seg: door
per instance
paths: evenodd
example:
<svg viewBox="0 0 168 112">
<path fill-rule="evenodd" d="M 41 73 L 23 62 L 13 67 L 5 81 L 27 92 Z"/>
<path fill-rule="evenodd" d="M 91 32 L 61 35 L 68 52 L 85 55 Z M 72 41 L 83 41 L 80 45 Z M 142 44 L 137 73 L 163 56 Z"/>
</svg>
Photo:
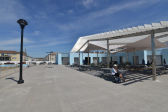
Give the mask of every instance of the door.
<svg viewBox="0 0 168 112">
<path fill-rule="evenodd" d="M 89 60 L 88 57 L 85 57 L 85 63 L 83 64 L 88 65 L 88 61 L 89 61 L 89 65 L 90 63 L 90 58 L 89 56 Z"/>
<path fill-rule="evenodd" d="M 69 58 L 67 57 L 62 57 L 62 64 L 64 65 L 68 65 L 69 63 Z"/>
<path fill-rule="evenodd" d="M 74 64 L 79 64 L 79 59 L 80 58 L 76 57 L 74 59 Z"/>
<path fill-rule="evenodd" d="M 133 56 L 133 63 L 134 65 L 138 65 L 139 63 L 139 56 Z"/>
<path fill-rule="evenodd" d="M 98 58 L 97 57 L 93 57 L 93 62 L 96 66 L 98 63 Z"/>
<path fill-rule="evenodd" d="M 123 57 L 121 56 L 119 57 L 120 63 L 121 64 L 123 64 Z"/>
</svg>

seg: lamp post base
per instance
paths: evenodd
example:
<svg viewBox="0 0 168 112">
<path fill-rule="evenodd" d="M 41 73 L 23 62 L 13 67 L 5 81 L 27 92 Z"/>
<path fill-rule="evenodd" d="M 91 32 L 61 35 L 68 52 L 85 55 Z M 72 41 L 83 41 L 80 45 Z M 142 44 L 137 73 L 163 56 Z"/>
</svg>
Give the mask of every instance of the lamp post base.
<svg viewBox="0 0 168 112">
<path fill-rule="evenodd" d="M 18 84 L 20 84 L 24 83 L 24 80 L 20 80 L 19 79 Z"/>
</svg>

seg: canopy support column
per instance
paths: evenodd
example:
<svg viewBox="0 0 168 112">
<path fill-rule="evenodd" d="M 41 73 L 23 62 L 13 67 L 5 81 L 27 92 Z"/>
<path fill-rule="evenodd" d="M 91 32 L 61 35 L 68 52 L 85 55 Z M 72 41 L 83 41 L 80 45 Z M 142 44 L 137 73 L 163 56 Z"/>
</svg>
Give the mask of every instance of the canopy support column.
<svg viewBox="0 0 168 112">
<path fill-rule="evenodd" d="M 128 52 L 126 52 L 126 56 L 127 54 L 126 59 L 127 64 L 128 62 Z"/>
<path fill-rule="evenodd" d="M 153 80 L 156 80 L 156 62 L 155 49 L 155 44 L 154 35 L 155 37 L 154 33 L 156 32 L 152 31 L 151 34 L 151 41 L 152 55 L 152 70 Z"/>
<path fill-rule="evenodd" d="M 82 53 L 82 63 L 81 61 L 82 65 L 84 64 L 83 61 L 83 51 Z"/>
<path fill-rule="evenodd" d="M 109 43 L 109 39 L 107 39 L 107 68 L 111 67 L 110 66 L 110 56 Z"/>
<path fill-rule="evenodd" d="M 135 52 L 136 52 L 134 48 L 133 57 L 133 65 L 136 65 L 135 61 L 136 62 L 135 56 Z"/>
<path fill-rule="evenodd" d="M 79 52 L 79 66 L 80 64 L 80 50 Z"/>
<path fill-rule="evenodd" d="M 89 49 L 88 52 L 88 65 L 90 65 L 89 53 Z"/>
<path fill-rule="evenodd" d="M 97 51 L 97 65 L 99 64 L 99 60 L 98 53 L 98 49 Z"/>
</svg>

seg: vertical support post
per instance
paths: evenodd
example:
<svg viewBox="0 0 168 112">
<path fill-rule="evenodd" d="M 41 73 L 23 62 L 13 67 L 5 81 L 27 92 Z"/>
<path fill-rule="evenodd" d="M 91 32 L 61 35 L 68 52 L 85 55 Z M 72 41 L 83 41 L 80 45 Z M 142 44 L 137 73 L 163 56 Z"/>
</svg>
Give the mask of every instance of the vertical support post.
<svg viewBox="0 0 168 112">
<path fill-rule="evenodd" d="M 79 52 L 79 66 L 80 64 L 80 50 Z"/>
<path fill-rule="evenodd" d="M 88 42 L 88 65 L 90 65 L 90 59 L 89 56 L 90 58 L 89 53 L 90 52 L 89 45 L 89 40 Z"/>
<path fill-rule="evenodd" d="M 151 41 L 152 55 L 152 70 L 153 80 L 156 80 L 156 62 L 155 49 L 155 44 L 154 35 L 155 37 L 154 33 L 156 32 L 152 31 L 151 34 Z"/>
<path fill-rule="evenodd" d="M 84 64 L 83 61 L 83 51 L 82 54 L 82 66 Z"/>
<path fill-rule="evenodd" d="M 128 64 L 128 52 L 126 52 L 127 57 L 126 61 Z"/>
<path fill-rule="evenodd" d="M 99 60 L 98 53 L 98 49 L 97 51 L 97 65 L 99 64 Z"/>
<path fill-rule="evenodd" d="M 89 53 L 89 49 L 88 52 L 88 65 L 90 65 Z"/>
<path fill-rule="evenodd" d="M 135 61 L 136 63 L 136 59 L 135 56 L 136 56 L 135 52 L 136 52 L 134 47 L 133 58 L 133 65 L 136 65 Z"/>
<path fill-rule="evenodd" d="M 107 39 L 107 68 L 111 67 L 110 66 L 110 57 L 109 44 L 109 39 Z"/>
</svg>

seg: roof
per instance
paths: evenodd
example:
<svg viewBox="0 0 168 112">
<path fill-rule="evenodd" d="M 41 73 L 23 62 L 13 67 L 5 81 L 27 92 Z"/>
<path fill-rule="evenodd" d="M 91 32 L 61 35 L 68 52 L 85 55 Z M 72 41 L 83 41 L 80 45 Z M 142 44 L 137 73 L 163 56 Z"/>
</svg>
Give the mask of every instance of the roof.
<svg viewBox="0 0 168 112">
<path fill-rule="evenodd" d="M 152 31 L 153 32 L 155 33 L 155 37 L 161 42 L 165 42 L 168 41 L 168 21 L 161 21 L 160 23 L 144 24 L 146 25 L 134 27 L 123 29 L 107 32 L 91 35 L 80 37 L 79 38 L 74 46 L 71 51 L 72 52 L 85 51 L 85 49 L 90 45 L 86 43 L 90 43 L 103 48 L 107 49 L 107 40 L 109 40 L 110 50 L 113 49 L 115 49 L 127 45 L 125 44 L 133 43 L 137 41 L 141 40 L 151 35 Z"/>
<path fill-rule="evenodd" d="M 14 51 L 4 50 L 0 50 L 0 53 L 9 54 L 20 54 L 20 52 Z M 25 51 L 24 53 L 23 51 L 23 55 L 26 55 Z"/>
<path fill-rule="evenodd" d="M 53 52 L 49 54 L 53 55 L 56 55 L 58 53 L 55 52 Z"/>
<path fill-rule="evenodd" d="M 0 53 L 4 53 L 11 54 L 19 54 L 21 52 L 14 51 L 2 50 L 0 50 Z"/>
<path fill-rule="evenodd" d="M 120 51 L 133 52 L 139 50 L 151 50 L 151 37 L 149 37 L 151 36 L 147 37 L 141 40 L 137 41 L 133 43 L 127 44 L 124 46 L 120 48 L 124 49 Z M 165 43 L 162 43 L 157 39 L 156 38 L 154 39 L 155 43 L 155 47 L 156 49 L 159 48 L 163 48 L 167 47 Z"/>
</svg>

